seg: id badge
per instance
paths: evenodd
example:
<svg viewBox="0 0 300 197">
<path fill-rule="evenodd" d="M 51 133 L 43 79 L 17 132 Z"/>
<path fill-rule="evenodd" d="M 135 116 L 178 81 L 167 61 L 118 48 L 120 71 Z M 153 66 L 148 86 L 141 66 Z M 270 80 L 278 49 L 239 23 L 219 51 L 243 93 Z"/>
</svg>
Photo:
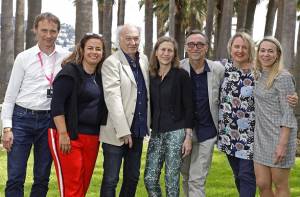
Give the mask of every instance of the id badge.
<svg viewBox="0 0 300 197">
<path fill-rule="evenodd" d="M 47 89 L 47 98 L 52 98 L 53 93 L 53 89 L 52 88 L 48 88 L 50 89 Z"/>
</svg>

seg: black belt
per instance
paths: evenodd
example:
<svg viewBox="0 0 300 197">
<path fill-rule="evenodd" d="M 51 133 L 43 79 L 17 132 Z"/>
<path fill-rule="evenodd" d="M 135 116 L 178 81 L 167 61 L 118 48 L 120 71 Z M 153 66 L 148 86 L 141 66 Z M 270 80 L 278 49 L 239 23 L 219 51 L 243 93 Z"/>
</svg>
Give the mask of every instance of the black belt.
<svg viewBox="0 0 300 197">
<path fill-rule="evenodd" d="M 15 103 L 15 107 L 13 108 L 20 110 L 21 110 L 27 113 L 34 114 L 50 114 L 50 110 L 33 110 L 26 108 L 23 107 L 16 104 Z"/>
</svg>

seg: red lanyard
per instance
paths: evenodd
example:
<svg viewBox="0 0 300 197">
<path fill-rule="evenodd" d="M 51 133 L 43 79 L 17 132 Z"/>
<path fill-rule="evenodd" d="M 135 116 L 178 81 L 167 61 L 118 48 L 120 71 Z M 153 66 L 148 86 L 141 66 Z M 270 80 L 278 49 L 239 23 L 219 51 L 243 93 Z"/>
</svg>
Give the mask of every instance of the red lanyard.
<svg viewBox="0 0 300 197">
<path fill-rule="evenodd" d="M 54 59 L 52 67 L 52 71 L 51 72 L 50 77 L 46 75 L 46 73 L 44 69 L 44 66 L 42 58 L 41 52 L 39 52 L 38 55 L 41 67 L 47 80 L 49 83 L 50 87 L 52 87 L 53 80 L 54 78 L 55 62 L 55 57 Z"/>
</svg>

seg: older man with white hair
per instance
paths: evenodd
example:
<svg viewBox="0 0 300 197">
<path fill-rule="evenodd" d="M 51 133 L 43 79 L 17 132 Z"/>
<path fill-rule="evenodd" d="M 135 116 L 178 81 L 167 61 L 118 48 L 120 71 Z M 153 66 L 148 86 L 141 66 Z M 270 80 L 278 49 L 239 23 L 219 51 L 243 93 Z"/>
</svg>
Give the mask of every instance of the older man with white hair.
<svg viewBox="0 0 300 197">
<path fill-rule="evenodd" d="M 120 167 L 123 159 L 123 181 L 119 197 L 134 197 L 139 178 L 143 139 L 148 133 L 150 113 L 149 106 L 149 90 L 148 61 L 146 56 L 138 52 L 140 40 L 140 27 L 127 24 L 118 28 L 118 32 L 119 50 L 107 58 L 104 62 L 102 68 L 102 76 L 104 91 L 104 95 L 108 110 L 108 117 L 106 126 L 101 127 L 100 139 L 102 142 L 104 160 L 103 165 L 104 171 L 100 196 L 111 197 L 115 196 L 115 191 L 119 178 Z"/>
</svg>

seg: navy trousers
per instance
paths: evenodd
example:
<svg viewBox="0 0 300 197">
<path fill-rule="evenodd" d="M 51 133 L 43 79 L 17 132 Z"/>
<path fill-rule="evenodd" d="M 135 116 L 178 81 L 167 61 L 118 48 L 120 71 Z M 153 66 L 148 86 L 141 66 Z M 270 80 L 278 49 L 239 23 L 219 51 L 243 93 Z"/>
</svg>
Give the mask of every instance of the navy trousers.
<svg viewBox="0 0 300 197">
<path fill-rule="evenodd" d="M 228 160 L 234 174 L 235 182 L 240 197 L 255 197 L 256 189 L 256 181 L 254 171 L 254 167 L 253 160 L 250 160 L 242 159 L 228 155 L 227 156 Z"/>
<path fill-rule="evenodd" d="M 123 166 L 123 181 L 121 189 L 119 196 L 122 197 L 134 197 L 136 192 L 136 188 L 139 180 L 141 160 L 142 151 L 143 143 L 143 138 L 133 138 L 133 147 L 129 149 L 128 145 L 116 146 L 104 143 L 102 143 L 103 153 L 104 158 L 103 165 L 104 170 L 100 194 L 101 197 L 116 197 L 116 187 L 118 183 L 119 179 L 119 174 L 122 162 L 124 159 Z"/>
<path fill-rule="evenodd" d="M 5 194 L 6 197 L 24 197 L 24 185 L 26 174 L 27 163 L 31 150 L 32 144 L 34 147 L 33 151 L 34 155 L 33 177 L 34 178 L 31 190 L 30 197 L 46 197 L 48 190 L 48 185 L 51 168 L 52 160 L 48 144 L 48 139 L 47 130 L 49 126 L 50 116 L 50 112 L 38 112 L 36 113 L 16 105 L 14 109 L 12 121 L 12 129 L 14 137 L 13 141 L 12 150 L 7 155 L 7 161 L 8 179 L 6 183 Z"/>
</svg>

